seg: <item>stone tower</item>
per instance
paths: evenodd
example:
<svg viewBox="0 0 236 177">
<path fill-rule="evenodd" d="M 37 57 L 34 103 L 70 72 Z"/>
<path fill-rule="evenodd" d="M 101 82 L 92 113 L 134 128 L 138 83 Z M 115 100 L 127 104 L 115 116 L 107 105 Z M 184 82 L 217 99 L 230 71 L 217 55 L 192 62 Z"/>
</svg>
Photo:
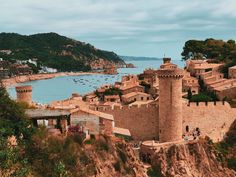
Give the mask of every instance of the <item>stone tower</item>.
<svg viewBox="0 0 236 177">
<path fill-rule="evenodd" d="M 157 76 L 159 79 L 159 141 L 162 142 L 168 142 L 177 141 L 182 139 L 182 86 L 183 70 L 179 69 L 176 65 L 171 63 L 171 59 L 169 58 L 164 58 L 164 64 L 161 65 L 159 70 L 157 72 Z"/>
<path fill-rule="evenodd" d="M 21 102 L 25 102 L 29 104 L 33 103 L 32 102 L 32 86 L 28 85 L 26 86 L 18 86 L 14 89 L 16 89 L 17 97 L 17 101 Z"/>
</svg>

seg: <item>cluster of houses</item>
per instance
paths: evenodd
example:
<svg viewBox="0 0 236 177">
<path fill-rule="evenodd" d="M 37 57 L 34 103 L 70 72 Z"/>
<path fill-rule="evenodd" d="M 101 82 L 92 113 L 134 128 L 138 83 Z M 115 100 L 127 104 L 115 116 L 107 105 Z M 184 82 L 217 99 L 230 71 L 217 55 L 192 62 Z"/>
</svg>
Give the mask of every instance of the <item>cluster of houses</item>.
<svg viewBox="0 0 236 177">
<path fill-rule="evenodd" d="M 25 60 L 11 59 L 13 60 L 7 60 L 3 58 L 0 58 L 0 79 L 5 79 L 16 76 L 23 75 L 29 75 L 33 74 L 33 70 L 32 66 L 38 67 L 39 63 L 37 58 L 33 58 Z M 37 72 L 42 73 L 56 73 L 57 71 L 57 69 L 51 68 L 44 66 L 40 66 L 41 69 Z M 0 54 L 1 53 L 5 55 L 11 55 L 13 51 L 9 50 L 0 50 Z"/>
<path fill-rule="evenodd" d="M 32 68 L 30 67 L 26 64 L 22 64 L 18 62 L 12 63 L 11 62 L 6 60 L 0 59 L 0 79 L 4 79 L 12 77 L 18 75 L 28 75 L 33 73 Z"/>
<path fill-rule="evenodd" d="M 228 78 L 224 78 L 224 75 L 220 72 L 221 68 L 225 65 L 222 63 L 211 63 L 211 60 L 187 60 L 186 65 L 186 69 L 190 75 L 190 78 L 193 78 L 193 84 L 194 86 L 198 79 L 202 79 L 207 89 L 213 91 L 217 96 L 220 100 L 229 99 L 235 99 L 236 97 L 236 66 L 230 67 L 228 71 Z M 191 91 L 195 91 L 192 85 Z"/>
</svg>

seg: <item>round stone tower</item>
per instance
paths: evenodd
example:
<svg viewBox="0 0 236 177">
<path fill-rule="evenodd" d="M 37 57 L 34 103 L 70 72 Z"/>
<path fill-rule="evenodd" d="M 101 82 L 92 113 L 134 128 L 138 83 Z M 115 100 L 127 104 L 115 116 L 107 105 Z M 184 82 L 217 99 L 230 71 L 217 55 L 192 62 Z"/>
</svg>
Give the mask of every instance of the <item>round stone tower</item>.
<svg viewBox="0 0 236 177">
<path fill-rule="evenodd" d="M 182 140 L 182 86 L 183 70 L 179 69 L 177 65 L 173 64 L 170 62 L 170 58 L 164 58 L 164 64 L 162 64 L 160 68 L 157 72 L 157 76 L 159 79 L 159 141 L 162 142 L 170 142 L 175 141 Z"/>
<path fill-rule="evenodd" d="M 32 102 L 32 86 L 28 85 L 26 86 L 18 86 L 14 89 L 16 89 L 17 97 L 17 101 L 21 102 L 25 102 L 29 104 L 33 103 Z"/>
</svg>

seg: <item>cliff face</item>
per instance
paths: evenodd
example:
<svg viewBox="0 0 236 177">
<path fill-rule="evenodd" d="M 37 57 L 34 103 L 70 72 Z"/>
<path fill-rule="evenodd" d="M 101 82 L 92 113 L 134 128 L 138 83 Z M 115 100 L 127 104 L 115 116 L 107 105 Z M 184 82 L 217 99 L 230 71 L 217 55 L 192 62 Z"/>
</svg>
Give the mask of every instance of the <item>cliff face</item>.
<svg viewBox="0 0 236 177">
<path fill-rule="evenodd" d="M 233 171 L 223 166 L 217 159 L 216 153 L 210 145 L 205 142 L 199 142 L 191 143 L 187 144 L 173 145 L 169 147 L 163 148 L 157 153 L 153 156 L 152 161 L 152 167 L 160 176 L 177 177 L 235 177 L 234 171 Z"/>
<path fill-rule="evenodd" d="M 93 153 L 91 156 L 95 163 L 97 175 L 95 176 L 102 177 L 109 177 L 113 176 L 120 177 L 126 176 L 127 177 L 134 177 L 132 176 L 141 177 L 146 177 L 146 174 L 145 169 L 141 162 L 137 159 L 134 153 L 134 152 L 130 146 L 122 140 L 118 140 L 120 141 L 114 143 L 114 141 L 110 144 L 111 146 L 109 147 L 113 150 L 108 153 L 103 152 L 97 153 Z"/>
</svg>

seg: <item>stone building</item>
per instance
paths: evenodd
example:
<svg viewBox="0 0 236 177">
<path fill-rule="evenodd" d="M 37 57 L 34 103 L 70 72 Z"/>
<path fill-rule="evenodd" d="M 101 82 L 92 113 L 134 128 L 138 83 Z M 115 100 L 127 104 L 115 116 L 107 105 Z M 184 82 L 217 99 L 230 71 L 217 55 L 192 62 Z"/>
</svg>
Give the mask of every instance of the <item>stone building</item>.
<svg viewBox="0 0 236 177">
<path fill-rule="evenodd" d="M 142 81 L 148 84 L 150 84 L 150 86 L 151 86 L 155 85 L 158 81 L 157 74 L 156 76 L 156 71 L 152 69 L 146 69 L 143 73 L 138 76 L 140 81 L 142 82 Z"/>
<path fill-rule="evenodd" d="M 214 72 L 219 70 L 223 65 L 224 64 L 212 63 L 208 63 L 207 60 L 187 60 L 186 63 L 186 67 L 187 71 L 189 71 L 192 77 L 193 76 L 199 77 L 200 74 L 203 73 L 207 72 L 212 71 Z"/>
<path fill-rule="evenodd" d="M 5 79 L 9 77 L 10 73 L 8 69 L 6 69 L 0 68 L 0 79 Z"/>
<path fill-rule="evenodd" d="M 183 83 L 183 92 L 188 92 L 188 90 L 192 90 L 191 91 L 193 95 L 195 94 L 198 94 L 199 92 L 200 87 L 198 81 L 198 79 L 194 77 L 190 76 L 190 73 L 186 71 L 184 72 Z"/>
<path fill-rule="evenodd" d="M 125 94 L 133 92 L 144 92 L 144 87 L 139 84 L 139 81 L 137 76 L 133 75 L 129 75 L 127 76 L 123 76 L 122 79 L 120 87 L 119 87 L 122 92 L 122 94 Z"/>
<path fill-rule="evenodd" d="M 16 89 L 17 97 L 17 101 L 21 102 L 25 102 L 29 104 L 29 106 L 32 102 L 32 86 L 28 85 L 26 86 L 18 86 L 14 89 Z"/>
<path fill-rule="evenodd" d="M 162 142 L 166 142 L 182 140 L 182 121 L 183 123 L 182 116 L 182 86 L 183 70 L 179 69 L 176 65 L 169 62 L 169 60 L 164 60 L 164 64 L 161 65 L 159 70 L 157 71 L 157 75 L 159 79 L 159 134 L 159 141 Z"/>
<path fill-rule="evenodd" d="M 232 79 L 236 79 L 236 66 L 232 66 L 234 67 L 230 67 L 228 70 L 228 77 Z"/>
<path fill-rule="evenodd" d="M 123 95 L 122 96 L 122 102 L 125 104 L 127 104 L 138 101 L 143 101 L 143 102 L 147 101 L 152 100 L 152 96 L 149 94 L 141 92 L 133 92 Z"/>
<path fill-rule="evenodd" d="M 99 101 L 99 99 L 96 94 L 92 93 L 85 96 L 85 98 L 86 102 L 93 103 L 98 103 Z"/>
<path fill-rule="evenodd" d="M 91 134 L 96 135 L 101 134 L 112 135 L 113 132 L 114 122 L 113 116 L 108 114 L 97 111 L 95 111 L 85 108 L 77 108 L 71 110 L 71 125 L 73 126 L 77 126 L 77 125 L 81 126 L 81 129 L 85 129 L 89 131 L 88 133 Z"/>
<path fill-rule="evenodd" d="M 120 96 L 118 95 L 105 95 L 104 97 L 104 101 L 107 102 L 111 102 L 120 103 Z"/>
<path fill-rule="evenodd" d="M 29 75 L 33 73 L 32 68 L 27 65 L 25 65 L 14 63 L 16 64 L 12 64 L 10 67 L 10 73 L 13 75 Z"/>
</svg>

